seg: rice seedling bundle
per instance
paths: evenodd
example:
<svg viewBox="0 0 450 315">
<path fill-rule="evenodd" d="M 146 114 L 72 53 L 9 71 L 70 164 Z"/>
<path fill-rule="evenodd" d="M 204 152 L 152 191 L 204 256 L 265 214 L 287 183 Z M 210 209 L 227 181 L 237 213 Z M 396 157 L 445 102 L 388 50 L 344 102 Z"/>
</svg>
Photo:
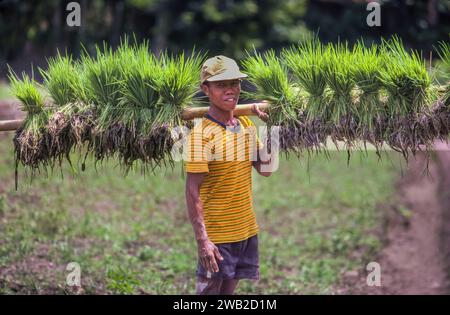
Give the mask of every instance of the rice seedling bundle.
<svg viewBox="0 0 450 315">
<path fill-rule="evenodd" d="M 427 105 L 429 89 L 431 82 L 425 66 L 425 62 L 421 57 L 419 53 L 415 51 L 408 53 L 400 40 L 395 37 L 389 41 L 385 41 L 381 49 L 385 51 L 386 65 L 380 75 L 384 87 L 388 94 L 387 108 L 389 116 L 396 117 L 413 113 L 417 113 Z"/>
<path fill-rule="evenodd" d="M 288 68 L 276 57 L 275 52 L 271 50 L 262 55 L 256 52 L 252 57 L 249 53 L 248 58 L 243 61 L 243 71 L 249 74 L 248 79 L 256 88 L 256 92 L 252 93 L 243 93 L 254 99 L 260 99 L 269 101 L 271 105 L 268 111 L 269 117 L 267 124 L 269 128 L 273 126 L 280 126 L 280 146 L 283 148 L 289 148 L 293 149 L 298 141 L 294 138 L 298 134 L 297 130 L 299 121 L 298 117 L 302 106 L 302 102 L 297 90 L 293 85 L 293 83 L 288 76 Z"/>
<path fill-rule="evenodd" d="M 119 156 L 123 159 L 123 164 L 127 167 L 131 167 L 134 161 L 139 159 L 146 162 L 152 162 L 151 158 L 152 148 L 147 147 L 151 140 L 151 125 L 155 115 L 155 108 L 159 100 L 159 94 L 157 84 L 161 77 L 162 70 L 157 60 L 148 51 L 148 44 L 144 43 L 141 47 L 120 47 L 122 58 L 128 59 L 126 66 L 122 68 L 123 74 L 123 80 L 120 81 L 120 96 L 118 104 L 111 113 L 111 123 L 122 127 L 123 133 L 118 139 Z"/>
<path fill-rule="evenodd" d="M 328 113 L 327 100 L 329 97 L 330 93 L 326 93 L 325 62 L 324 56 L 325 48 L 316 37 L 312 40 L 307 40 L 296 46 L 283 50 L 282 57 L 291 73 L 295 84 L 305 93 L 299 97 L 303 98 L 303 108 L 304 113 L 296 131 L 297 135 L 303 135 L 303 137 L 298 137 L 296 140 L 302 143 L 295 146 L 320 149 L 321 144 L 326 140 L 327 133 L 326 124 Z"/>
<path fill-rule="evenodd" d="M 10 71 L 9 77 L 11 84 L 11 91 L 21 102 L 21 109 L 27 113 L 23 126 L 17 130 L 14 138 L 15 156 L 15 162 L 16 184 L 17 182 L 17 172 L 19 164 L 31 169 L 33 175 L 36 170 L 38 170 L 41 164 L 45 165 L 48 163 L 49 151 L 50 146 L 46 131 L 49 115 L 49 111 L 45 105 L 44 98 L 39 89 L 39 85 L 34 80 L 34 75 L 30 78 L 27 74 L 23 73 L 21 77 L 17 76 L 14 72 Z"/>
<path fill-rule="evenodd" d="M 153 145 L 148 151 L 151 158 L 155 161 L 156 165 L 167 162 L 172 166 L 174 165 L 170 152 L 175 140 L 181 139 L 185 134 L 182 129 L 178 129 L 177 134 L 174 139 L 171 135 L 171 129 L 177 127 L 185 127 L 192 128 L 192 123 L 182 121 L 182 116 L 183 110 L 190 106 L 198 106 L 204 104 L 204 101 L 194 97 L 199 89 L 199 84 L 198 80 L 201 66 L 205 56 L 194 51 L 189 57 L 182 53 L 178 56 L 169 55 L 167 52 L 162 54 L 160 58 L 161 76 L 157 83 L 156 88 L 159 93 L 159 98 L 155 108 L 154 118 L 152 122 L 150 135 Z"/>
<path fill-rule="evenodd" d="M 450 110 L 449 112 L 450 105 L 450 44 L 446 42 L 441 42 L 437 50 L 439 56 L 443 62 L 441 69 L 437 70 L 443 72 L 443 76 L 447 83 L 442 90 L 440 95 L 437 93 L 432 93 L 433 101 L 433 106 L 431 110 L 431 115 L 426 115 L 422 120 L 433 133 L 437 137 L 443 140 L 447 139 L 450 132 Z"/>
<path fill-rule="evenodd" d="M 328 114 L 327 118 L 331 119 L 335 124 L 339 124 L 342 118 L 348 115 L 356 113 L 352 97 L 352 91 L 355 86 L 355 83 L 353 79 L 353 70 L 354 54 L 351 53 L 346 43 L 338 43 L 335 45 L 328 45 L 324 54 L 325 64 L 325 69 L 324 74 L 326 82 L 332 93 L 332 96 L 328 105 Z"/>
<path fill-rule="evenodd" d="M 52 168 L 56 159 L 60 166 L 64 157 L 70 162 L 70 153 L 75 144 L 80 144 L 81 140 L 79 119 L 75 118 L 74 115 L 82 112 L 85 106 L 78 98 L 84 90 L 80 73 L 80 68 L 75 64 L 70 56 L 63 56 L 58 52 L 57 56 L 48 60 L 48 66 L 47 70 L 40 69 L 42 75 L 44 79 L 44 84 L 48 93 L 52 100 L 52 106 L 47 128 L 49 134 L 50 144 L 50 157 L 53 161 Z"/>
<path fill-rule="evenodd" d="M 88 62 L 88 69 L 94 69 L 98 65 L 100 72 L 92 78 L 97 78 L 100 83 L 97 89 L 91 91 L 92 99 L 97 117 L 97 122 L 93 132 L 93 150 L 98 161 L 117 155 L 121 164 L 126 170 L 139 157 L 137 147 L 137 138 L 141 132 L 143 119 L 152 119 L 151 112 L 151 107 L 155 101 L 154 88 L 150 85 L 158 73 L 153 61 L 153 56 L 148 53 L 148 47 L 145 42 L 140 48 L 135 45 L 130 46 L 127 40 L 124 40 L 116 51 L 106 50 L 97 54 L 97 60 L 94 65 Z"/>
<path fill-rule="evenodd" d="M 388 122 L 386 139 L 388 144 L 395 150 L 401 152 L 407 157 L 408 149 L 414 149 L 420 144 L 428 144 L 429 135 L 419 133 L 420 129 L 416 125 L 417 118 L 420 113 L 428 110 L 427 106 L 430 99 L 429 90 L 431 82 L 425 66 L 425 62 L 417 52 L 408 53 L 405 49 L 400 40 L 395 37 L 388 41 L 384 41 L 382 48 L 385 52 L 386 60 L 386 65 L 380 73 L 380 77 L 387 94 L 387 114 Z M 422 128 L 425 133 L 429 130 Z"/>
<path fill-rule="evenodd" d="M 409 152 L 414 152 L 423 145 L 428 148 L 434 139 L 447 137 L 450 130 L 449 85 L 442 95 L 431 83 L 425 64 L 419 53 L 407 51 L 399 39 L 395 37 L 378 45 L 367 46 L 361 41 L 350 48 L 346 42 L 324 45 L 315 38 L 283 50 L 278 58 L 273 50 L 262 54 L 255 51 L 242 62 L 243 70 L 249 75 L 248 79 L 256 87 L 254 92 L 242 92 L 253 99 L 267 100 L 270 104 L 268 127 L 280 126 L 280 147 L 286 153 L 297 153 L 326 150 L 328 136 L 334 141 L 344 140 L 349 151 L 360 140 L 373 144 L 379 153 L 384 143 L 407 156 Z M 10 77 L 13 92 L 21 101 L 28 115 L 22 128 L 17 131 L 15 141 L 16 162 L 37 170 L 40 165 L 53 167 L 55 161 L 61 162 L 64 157 L 68 159 L 74 148 L 85 150 L 85 158 L 91 153 L 97 162 L 116 156 L 126 172 L 137 164 L 145 171 L 167 163 L 173 166 L 171 150 L 175 140 L 185 135 L 181 132 L 174 139 L 171 133 L 172 127 L 191 125 L 181 119 L 184 108 L 202 103 L 195 95 L 199 88 L 198 82 L 200 67 L 205 56 L 194 52 L 189 56 L 182 54 L 176 56 L 163 52 L 158 58 L 149 52 L 148 42 L 131 44 L 126 37 L 115 51 L 106 45 L 97 48 L 94 57 L 85 52 L 78 62 L 60 54 L 48 60 L 48 68 L 42 71 L 45 86 L 53 104 L 47 107 L 35 81 L 24 74 L 20 80 L 12 71 Z M 449 62 L 449 45 L 442 42 L 438 53 L 445 62 Z"/>
<path fill-rule="evenodd" d="M 284 50 L 278 59 L 273 55 L 249 55 L 244 62 L 248 74 L 257 90 L 252 97 L 276 101 L 281 99 L 279 90 L 275 91 L 267 87 L 279 86 L 280 79 L 267 75 L 286 65 L 288 73 L 283 72 L 284 83 L 282 91 L 297 90 L 291 103 L 300 105 L 288 107 L 301 110 L 292 112 L 297 114 L 297 118 L 289 121 L 295 121 L 294 135 L 289 135 L 290 143 L 281 149 L 294 151 L 315 149 L 325 147 L 328 135 L 334 141 L 345 141 L 348 149 L 355 147 L 357 141 L 362 140 L 364 145 L 368 142 L 374 145 L 378 153 L 384 143 L 407 156 L 409 151 L 414 153 L 423 146 L 429 148 L 434 139 L 448 137 L 449 123 L 446 119 L 450 109 L 446 102 L 448 96 L 444 96 L 443 106 L 433 107 L 440 95 L 437 88 L 432 86 L 424 61 L 418 52 L 407 52 L 400 39 L 394 37 L 378 45 L 365 46 L 362 40 L 351 48 L 345 43 L 323 45 L 315 38 Z M 448 46 L 443 45 L 440 50 L 449 52 Z M 282 118 L 281 123 L 287 121 Z"/>
<path fill-rule="evenodd" d="M 126 172 L 141 161 L 142 170 L 152 169 L 167 162 L 173 166 L 171 150 L 175 140 L 171 133 L 171 127 L 191 125 L 182 121 L 182 114 L 185 107 L 203 103 L 194 97 L 199 89 L 198 81 L 200 68 L 205 56 L 194 52 L 189 56 L 182 54 L 175 56 L 163 52 L 159 58 L 149 52 L 148 42 L 130 45 L 126 37 L 115 51 L 106 45 L 102 48 L 96 47 L 96 54 L 92 57 L 85 51 L 80 60 L 75 63 L 70 56 L 59 55 L 48 60 L 48 68 L 40 71 L 44 78 L 43 86 L 51 97 L 50 106 L 44 107 L 44 100 L 35 87 L 35 83 L 25 76 L 23 82 L 11 74 L 11 81 L 16 95 L 24 104 L 28 117 L 24 128 L 31 126 L 32 136 L 29 147 L 40 139 L 45 139 L 47 152 L 40 157 L 31 158 L 33 151 L 21 144 L 24 140 L 16 143 L 17 152 L 26 152 L 18 156 L 23 163 L 34 167 L 51 165 L 52 169 L 57 160 L 60 166 L 64 156 L 70 162 L 70 153 L 76 148 L 85 150 L 85 159 L 91 153 L 97 163 L 112 157 L 118 158 L 120 164 Z"/>
<path fill-rule="evenodd" d="M 438 54 L 444 63 L 445 67 L 445 69 L 450 69 L 450 43 L 446 42 L 439 42 Z M 446 71 L 445 76 L 446 81 L 447 79 L 447 83 L 443 99 L 446 106 L 450 106 L 450 73 Z"/>
<path fill-rule="evenodd" d="M 359 99 L 356 105 L 356 118 L 358 122 L 358 130 L 355 132 L 360 136 L 363 141 L 368 141 L 375 145 L 378 152 L 383 141 L 384 136 L 382 133 L 385 113 L 386 109 L 384 105 L 380 100 L 383 85 L 380 77 L 380 73 L 385 65 L 382 54 L 376 45 L 372 45 L 368 47 L 360 40 L 353 48 L 352 52 L 354 56 L 352 65 L 353 71 L 353 78 L 359 93 L 358 97 Z"/>
<path fill-rule="evenodd" d="M 122 69 L 130 60 L 125 60 L 125 52 L 121 51 L 121 54 L 115 54 L 114 51 L 105 44 L 102 49 L 96 46 L 96 58 L 92 57 L 85 52 L 81 59 L 85 78 L 84 82 L 86 89 L 86 95 L 92 105 L 93 113 L 96 118 L 95 125 L 91 133 L 92 137 L 89 143 L 89 150 L 94 152 L 97 161 L 101 161 L 112 156 L 117 152 L 123 132 L 124 126 L 115 121 L 115 115 L 116 115 L 120 98 L 120 82 L 123 76 Z"/>
</svg>

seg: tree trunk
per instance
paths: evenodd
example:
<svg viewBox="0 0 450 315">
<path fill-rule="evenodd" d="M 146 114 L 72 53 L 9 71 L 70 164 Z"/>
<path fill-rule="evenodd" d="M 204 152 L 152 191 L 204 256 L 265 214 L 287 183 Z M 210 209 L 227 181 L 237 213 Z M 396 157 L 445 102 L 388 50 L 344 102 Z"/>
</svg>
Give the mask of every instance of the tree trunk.
<svg viewBox="0 0 450 315">
<path fill-rule="evenodd" d="M 436 26 L 438 23 L 438 18 L 439 18 L 437 10 L 437 0 L 429 0 L 427 5 L 428 15 L 427 19 L 430 26 Z"/>
<path fill-rule="evenodd" d="M 161 2 L 156 12 L 156 26 L 153 37 L 153 40 L 151 44 L 153 52 L 156 56 L 159 56 L 161 52 L 167 48 L 167 42 L 171 27 L 171 22 L 172 16 L 169 5 L 170 5 L 170 1 L 166 2 Z"/>
</svg>

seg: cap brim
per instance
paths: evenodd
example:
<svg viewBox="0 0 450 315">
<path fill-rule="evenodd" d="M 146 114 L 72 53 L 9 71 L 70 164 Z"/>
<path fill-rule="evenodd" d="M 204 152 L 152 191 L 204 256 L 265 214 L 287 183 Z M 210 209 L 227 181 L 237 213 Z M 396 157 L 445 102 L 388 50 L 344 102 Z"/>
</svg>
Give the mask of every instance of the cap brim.
<svg viewBox="0 0 450 315">
<path fill-rule="evenodd" d="M 248 76 L 238 71 L 226 71 L 222 73 L 211 77 L 205 80 L 206 81 L 212 82 L 217 81 L 230 80 L 244 78 Z"/>
</svg>

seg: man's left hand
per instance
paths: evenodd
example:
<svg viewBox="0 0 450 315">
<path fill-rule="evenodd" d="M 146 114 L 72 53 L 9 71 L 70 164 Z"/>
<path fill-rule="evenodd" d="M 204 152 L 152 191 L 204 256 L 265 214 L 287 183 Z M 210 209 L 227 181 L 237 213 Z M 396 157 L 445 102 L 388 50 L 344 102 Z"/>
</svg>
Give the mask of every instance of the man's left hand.
<svg viewBox="0 0 450 315">
<path fill-rule="evenodd" d="M 267 122 L 269 118 L 269 115 L 266 113 L 260 110 L 256 104 L 253 104 L 252 107 L 252 112 L 256 114 L 262 121 Z M 266 103 L 265 101 L 264 103 Z"/>
</svg>

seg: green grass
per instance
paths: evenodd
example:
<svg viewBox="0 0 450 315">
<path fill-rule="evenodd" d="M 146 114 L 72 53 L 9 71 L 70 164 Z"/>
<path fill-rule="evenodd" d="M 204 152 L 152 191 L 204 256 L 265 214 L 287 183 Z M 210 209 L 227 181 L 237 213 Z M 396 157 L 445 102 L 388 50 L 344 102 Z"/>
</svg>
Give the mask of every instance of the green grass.
<svg viewBox="0 0 450 315">
<path fill-rule="evenodd" d="M 12 134 L 0 134 L 0 293 L 53 293 L 72 294 L 76 291 L 64 284 L 69 271 L 64 270 L 69 262 L 78 262 L 81 267 L 81 282 L 84 294 L 109 293 L 194 294 L 195 288 L 196 245 L 191 226 L 187 217 L 184 198 L 184 181 L 179 163 L 173 172 L 161 170 L 158 175 L 143 176 L 132 172 L 124 179 L 113 161 L 107 162 L 96 173 L 92 163 L 87 165 L 86 171 L 78 176 L 72 176 L 66 166 L 63 180 L 58 172 L 46 178 L 44 173 L 29 184 L 22 173 L 18 192 L 14 191 Z M 359 162 L 356 153 L 349 168 L 345 153 L 331 152 L 329 162 L 322 156 L 309 160 L 282 159 L 279 170 L 267 179 L 254 174 L 254 196 L 257 219 L 260 225 L 260 262 L 261 280 L 257 282 L 242 281 L 236 292 L 243 294 L 310 294 L 331 293 L 344 272 L 350 270 L 364 270 L 367 263 L 375 258 L 380 245 L 377 232 L 384 212 L 376 205 L 389 203 L 393 189 L 393 181 L 398 175 L 398 156 L 392 153 L 393 163 L 386 159 L 379 163 L 373 152 Z"/>
</svg>

